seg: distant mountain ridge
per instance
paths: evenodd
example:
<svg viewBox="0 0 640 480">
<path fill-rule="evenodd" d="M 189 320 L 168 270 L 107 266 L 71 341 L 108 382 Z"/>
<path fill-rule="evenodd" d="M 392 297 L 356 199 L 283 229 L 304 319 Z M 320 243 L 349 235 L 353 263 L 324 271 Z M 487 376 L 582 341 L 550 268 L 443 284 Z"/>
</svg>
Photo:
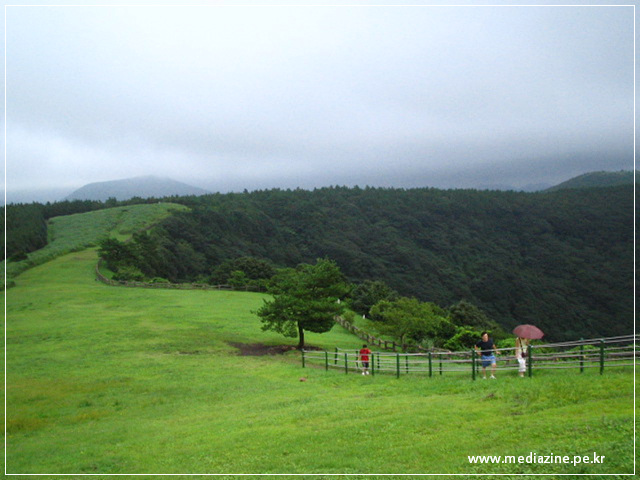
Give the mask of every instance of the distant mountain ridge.
<svg viewBox="0 0 640 480">
<path fill-rule="evenodd" d="M 158 198 L 170 196 L 198 196 L 213 193 L 207 190 L 167 178 L 155 176 L 142 176 L 131 178 L 111 181 L 90 183 L 76 190 L 63 200 L 84 200 L 105 201 L 112 197 L 120 201 L 127 200 L 134 197 L 147 198 L 153 197 Z M 603 187 L 633 184 L 634 180 L 634 171 L 600 171 L 582 174 L 554 186 L 542 184 L 529 185 L 518 189 L 505 185 L 498 185 L 475 187 L 482 190 L 486 189 L 493 190 L 544 191 L 555 191 L 565 189 Z"/>
<path fill-rule="evenodd" d="M 623 185 L 632 185 L 634 182 L 634 171 L 619 171 L 615 172 L 605 171 L 592 172 L 577 176 L 559 184 L 549 188 L 545 191 L 555 191 L 564 189 L 579 188 L 605 187 Z"/>
<path fill-rule="evenodd" d="M 111 181 L 91 183 L 84 186 L 76 190 L 64 199 L 67 200 L 86 200 L 105 201 L 111 198 L 115 198 L 120 201 L 129 199 L 134 197 L 147 198 L 153 197 L 158 198 L 173 196 L 205 195 L 212 192 L 167 178 L 163 178 L 155 176 L 142 176 L 133 178 Z"/>
</svg>

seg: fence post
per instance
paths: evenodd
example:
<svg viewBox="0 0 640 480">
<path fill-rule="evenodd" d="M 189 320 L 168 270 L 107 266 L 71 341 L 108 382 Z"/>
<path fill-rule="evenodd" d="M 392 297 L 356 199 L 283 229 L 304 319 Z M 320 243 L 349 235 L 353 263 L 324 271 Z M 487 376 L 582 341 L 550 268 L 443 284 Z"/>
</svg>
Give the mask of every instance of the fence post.
<svg viewBox="0 0 640 480">
<path fill-rule="evenodd" d="M 475 381 L 476 377 L 476 361 L 475 350 L 473 349 L 471 350 L 472 370 L 472 380 Z"/>
<path fill-rule="evenodd" d="M 327 372 L 329 368 L 328 351 L 325 350 L 325 369 Z"/>
<path fill-rule="evenodd" d="M 371 375 L 375 375 L 375 355 L 372 351 L 370 361 L 370 365 Z"/>
<path fill-rule="evenodd" d="M 600 373 L 602 376 L 604 369 L 604 341 L 602 338 L 600 341 Z"/>
<path fill-rule="evenodd" d="M 442 363 L 442 354 L 440 354 L 439 357 L 439 374 L 441 375 L 443 374 Z"/>
<path fill-rule="evenodd" d="M 432 352 L 428 352 L 428 356 L 429 372 L 429 377 L 432 377 Z"/>
<path fill-rule="evenodd" d="M 345 351 L 344 357 L 345 361 L 345 374 L 348 374 L 348 355 Z"/>
<path fill-rule="evenodd" d="M 399 378 L 400 376 L 400 358 L 399 353 L 396 353 L 396 377 Z"/>
<path fill-rule="evenodd" d="M 584 371 L 584 346 L 582 343 L 580 346 L 580 373 L 583 373 Z M 581 342 L 582 341 L 585 339 L 581 338 Z"/>
<path fill-rule="evenodd" d="M 305 368 L 305 351 L 303 350 L 301 351 L 302 355 L 302 368 Z"/>
<path fill-rule="evenodd" d="M 528 368 L 528 376 L 531 377 L 532 377 L 532 346 L 528 344 L 527 348 Z"/>
<path fill-rule="evenodd" d="M 335 350 L 334 359 L 334 364 L 337 365 L 338 359 L 338 349 L 336 346 Z"/>
<path fill-rule="evenodd" d="M 407 354 L 405 354 L 405 361 L 406 369 L 406 373 L 409 373 L 409 355 Z"/>
</svg>

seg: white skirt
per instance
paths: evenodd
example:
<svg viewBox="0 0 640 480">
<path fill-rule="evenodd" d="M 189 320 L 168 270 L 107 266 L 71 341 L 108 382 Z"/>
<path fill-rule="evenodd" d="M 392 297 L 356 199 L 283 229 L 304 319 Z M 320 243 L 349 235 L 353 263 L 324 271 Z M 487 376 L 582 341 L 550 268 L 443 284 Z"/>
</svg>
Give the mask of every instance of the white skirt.
<svg viewBox="0 0 640 480">
<path fill-rule="evenodd" d="M 524 358 L 518 358 L 519 368 L 519 372 L 521 373 L 526 372 L 526 359 Z"/>
</svg>

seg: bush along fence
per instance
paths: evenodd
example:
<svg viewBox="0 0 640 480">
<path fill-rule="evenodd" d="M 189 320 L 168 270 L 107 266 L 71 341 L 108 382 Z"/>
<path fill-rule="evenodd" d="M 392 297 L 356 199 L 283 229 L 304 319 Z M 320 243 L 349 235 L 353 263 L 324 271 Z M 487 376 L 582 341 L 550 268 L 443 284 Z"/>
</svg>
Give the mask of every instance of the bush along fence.
<svg viewBox="0 0 640 480">
<path fill-rule="evenodd" d="M 539 345 L 530 345 L 527 350 L 526 375 L 532 377 L 534 370 L 561 369 L 574 369 L 582 373 L 587 369 L 597 369 L 601 375 L 608 369 L 616 367 L 632 367 L 639 363 L 640 352 L 636 352 L 637 335 L 623 336 Z M 380 374 L 393 374 L 397 377 L 409 374 L 419 374 L 431 377 L 435 375 L 454 374 L 462 374 L 470 376 L 472 380 L 478 378 L 481 366 L 480 358 L 474 348 L 469 351 L 410 353 L 373 352 L 370 356 L 369 371 L 371 375 Z M 363 371 L 358 351 L 343 350 L 336 348 L 334 352 L 324 351 L 302 351 L 302 368 L 311 367 L 342 370 L 346 373 Z M 496 372 L 517 372 L 519 367 L 514 348 L 498 349 L 497 366 Z"/>
<path fill-rule="evenodd" d="M 366 342 L 371 346 L 377 346 L 386 350 L 391 350 L 395 352 L 399 349 L 404 352 L 411 351 L 423 352 L 426 353 L 430 351 L 447 352 L 443 349 L 433 349 L 429 350 L 421 346 L 396 343 L 395 341 L 386 340 L 378 338 L 362 329 L 352 324 L 343 318 L 341 317 L 336 317 L 334 321 L 356 336 Z"/>
<path fill-rule="evenodd" d="M 107 285 L 114 286 L 119 286 L 143 288 L 162 289 L 202 290 L 225 290 L 242 291 L 265 292 L 265 288 L 254 286 L 212 285 L 208 284 L 178 283 L 180 284 L 165 282 L 149 282 L 127 281 L 109 279 L 100 272 L 102 262 L 101 258 L 96 265 L 95 270 L 97 280 Z"/>
</svg>

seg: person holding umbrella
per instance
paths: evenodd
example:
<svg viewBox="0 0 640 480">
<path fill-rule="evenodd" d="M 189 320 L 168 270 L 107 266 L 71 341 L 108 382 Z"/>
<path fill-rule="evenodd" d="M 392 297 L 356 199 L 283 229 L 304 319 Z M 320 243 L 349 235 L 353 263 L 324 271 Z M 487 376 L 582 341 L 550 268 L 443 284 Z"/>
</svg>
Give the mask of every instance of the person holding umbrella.
<svg viewBox="0 0 640 480">
<path fill-rule="evenodd" d="M 529 340 L 534 339 L 541 339 L 545 334 L 536 326 L 528 324 L 522 324 L 524 325 L 519 325 L 513 329 L 513 332 L 517 337 L 515 345 L 516 347 L 516 356 L 519 363 L 519 373 L 520 377 L 524 377 L 526 370 L 526 366 L 527 352 L 529 344 Z"/>
<path fill-rule="evenodd" d="M 491 365 L 492 368 L 490 379 L 495 379 L 495 373 L 497 365 L 496 362 L 496 357 L 499 353 L 492 339 L 489 338 L 488 332 L 484 331 L 481 335 L 481 339 L 475 344 L 476 351 L 480 353 L 481 357 L 481 363 L 482 367 L 483 379 L 486 379 L 486 368 Z"/>
<path fill-rule="evenodd" d="M 517 337 L 515 344 L 515 352 L 519 365 L 519 376 L 524 378 L 526 370 L 526 366 L 527 352 L 529 341 L 528 339 L 521 337 Z"/>
</svg>

